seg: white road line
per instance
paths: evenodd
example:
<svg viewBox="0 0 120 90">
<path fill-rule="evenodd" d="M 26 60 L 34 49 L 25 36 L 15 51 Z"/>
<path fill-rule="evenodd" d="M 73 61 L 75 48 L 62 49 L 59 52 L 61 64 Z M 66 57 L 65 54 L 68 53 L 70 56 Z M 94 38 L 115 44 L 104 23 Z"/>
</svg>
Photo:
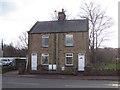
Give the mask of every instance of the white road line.
<svg viewBox="0 0 120 90">
<path fill-rule="evenodd" d="M 18 82 L 14 83 L 16 82 L 5 82 L 5 84 L 15 84 L 28 85 L 41 85 L 38 83 L 25 83 L 21 82 L 23 83 Z"/>
<path fill-rule="evenodd" d="M 119 87 L 120 87 L 120 84 L 112 84 L 112 86 Z"/>
<path fill-rule="evenodd" d="M 78 88 L 82 87 L 83 89 L 83 87 L 86 88 L 102 88 L 100 87 L 109 88 L 107 87 L 114 88 L 118 88 L 118 84 L 101 84 L 100 86 L 95 84 L 91 85 L 65 85 L 65 87 L 69 87 L 73 88 L 77 87 Z M 102 85 L 102 86 L 101 87 L 101 85 Z M 120 86 L 120 85 L 119 84 L 119 86 Z"/>
</svg>

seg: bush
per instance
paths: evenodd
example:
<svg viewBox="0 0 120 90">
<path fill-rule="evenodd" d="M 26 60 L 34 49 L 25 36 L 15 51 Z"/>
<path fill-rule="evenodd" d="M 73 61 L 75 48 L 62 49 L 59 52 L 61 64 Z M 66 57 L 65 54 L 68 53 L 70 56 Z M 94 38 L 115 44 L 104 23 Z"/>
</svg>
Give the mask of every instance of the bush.
<svg viewBox="0 0 120 90">
<path fill-rule="evenodd" d="M 5 73 L 10 71 L 15 70 L 14 67 L 10 66 L 6 66 L 2 67 L 2 73 Z"/>
<path fill-rule="evenodd" d="M 116 68 L 116 65 L 112 64 L 114 65 L 110 64 L 103 65 L 105 64 L 99 65 L 95 64 L 97 65 L 91 65 L 93 64 L 86 66 L 85 69 L 84 75 L 98 76 L 102 76 L 100 75 L 105 76 L 110 76 L 108 75 L 113 76 L 118 76 L 118 72 L 119 68 Z"/>
</svg>

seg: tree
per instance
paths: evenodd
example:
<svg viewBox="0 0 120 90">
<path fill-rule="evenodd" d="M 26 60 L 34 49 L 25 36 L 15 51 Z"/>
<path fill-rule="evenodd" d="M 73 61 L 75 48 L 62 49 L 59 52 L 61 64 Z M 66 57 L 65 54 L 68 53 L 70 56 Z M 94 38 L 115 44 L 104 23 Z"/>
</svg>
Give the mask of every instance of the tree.
<svg viewBox="0 0 120 90">
<path fill-rule="evenodd" d="M 107 48 L 98 48 L 98 53 L 97 51 L 98 55 L 97 57 L 98 57 L 97 63 L 98 61 L 100 65 L 102 62 L 103 64 L 108 63 L 115 63 L 116 61 L 117 56 L 118 52 L 117 53 L 117 48 L 109 48 L 105 47 Z"/>
<path fill-rule="evenodd" d="M 4 44 L 3 55 L 5 57 L 26 57 L 27 53 L 27 49 L 19 49 L 14 47 L 12 43 L 8 44 Z"/>
<path fill-rule="evenodd" d="M 80 17 L 83 18 L 88 18 L 89 22 L 89 45 L 91 53 L 91 60 L 94 64 L 96 62 L 97 54 L 97 48 L 101 46 L 101 43 L 107 39 L 107 37 L 106 37 L 108 33 L 108 32 L 105 31 L 112 26 L 113 22 L 112 18 L 108 16 L 107 17 L 105 10 L 102 10 L 100 6 L 101 5 L 97 5 L 93 2 L 90 2 L 89 4 L 85 2 L 83 7 L 81 7 L 81 12 L 82 10 Z"/>
<path fill-rule="evenodd" d="M 17 48 L 22 49 L 28 49 L 28 37 L 27 32 L 23 32 L 22 35 L 21 34 L 18 38 L 17 44 Z"/>
<path fill-rule="evenodd" d="M 53 13 L 51 13 L 50 18 L 50 20 L 58 20 L 58 14 L 56 10 L 53 10 Z"/>
<path fill-rule="evenodd" d="M 16 55 L 16 50 L 13 45 L 13 43 L 8 44 L 10 45 L 4 44 L 3 55 L 5 57 L 12 57 Z"/>
</svg>

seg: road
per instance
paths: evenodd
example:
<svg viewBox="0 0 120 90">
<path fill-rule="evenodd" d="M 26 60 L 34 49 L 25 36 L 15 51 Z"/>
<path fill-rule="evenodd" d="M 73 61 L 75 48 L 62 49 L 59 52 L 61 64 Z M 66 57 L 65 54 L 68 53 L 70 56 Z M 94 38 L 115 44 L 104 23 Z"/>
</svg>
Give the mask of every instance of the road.
<svg viewBox="0 0 120 90">
<path fill-rule="evenodd" d="M 79 80 L 63 79 L 45 79 L 37 78 L 19 77 L 3 76 L 2 79 L 2 88 L 118 88 L 118 83 L 117 81 L 113 81 L 99 80 Z"/>
</svg>

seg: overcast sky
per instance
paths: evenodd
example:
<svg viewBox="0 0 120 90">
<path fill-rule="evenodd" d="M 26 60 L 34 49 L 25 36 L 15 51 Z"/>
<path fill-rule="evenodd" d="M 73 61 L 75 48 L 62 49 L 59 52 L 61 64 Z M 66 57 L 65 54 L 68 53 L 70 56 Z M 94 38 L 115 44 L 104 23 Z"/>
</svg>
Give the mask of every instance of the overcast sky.
<svg viewBox="0 0 120 90">
<path fill-rule="evenodd" d="M 62 7 L 63 8 L 66 10 L 66 14 L 68 14 L 69 19 L 74 18 L 79 19 L 78 15 L 80 11 L 80 8 L 83 4 L 84 0 L 0 0 L 0 40 L 2 40 L 3 39 L 6 44 L 10 43 L 11 42 L 15 43 L 17 40 L 19 35 L 26 31 L 29 31 L 32 26 L 33 26 L 36 21 L 47 21 L 51 20 L 51 14 L 55 11 L 53 10 L 61 11 Z M 100 4 L 102 8 L 100 9 L 106 9 L 106 15 L 107 15 L 113 18 L 114 22 L 114 25 L 109 29 L 108 30 L 112 32 L 112 33 L 109 38 L 110 40 L 103 43 L 104 46 L 109 47 L 117 47 L 118 45 L 118 1 L 120 0 L 86 0 L 86 2 L 90 2 L 91 1 L 97 3 L 95 4 Z"/>
</svg>

